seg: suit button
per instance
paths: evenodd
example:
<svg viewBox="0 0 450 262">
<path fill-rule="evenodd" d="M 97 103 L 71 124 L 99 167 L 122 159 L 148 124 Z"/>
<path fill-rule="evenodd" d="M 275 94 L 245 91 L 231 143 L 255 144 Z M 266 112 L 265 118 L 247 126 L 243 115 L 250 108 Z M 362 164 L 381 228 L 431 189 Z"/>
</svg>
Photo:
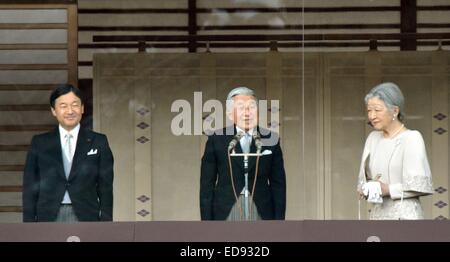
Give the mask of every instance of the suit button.
<svg viewBox="0 0 450 262">
<path fill-rule="evenodd" d="M 70 183 L 66 183 L 65 186 L 68 187 L 70 186 Z"/>
</svg>

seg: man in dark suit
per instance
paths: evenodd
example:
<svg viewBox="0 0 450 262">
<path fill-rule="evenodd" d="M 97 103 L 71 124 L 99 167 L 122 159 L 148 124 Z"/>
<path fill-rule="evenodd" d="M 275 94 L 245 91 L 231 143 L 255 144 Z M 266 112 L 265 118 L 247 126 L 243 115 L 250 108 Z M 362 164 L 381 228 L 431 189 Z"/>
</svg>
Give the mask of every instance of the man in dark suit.
<svg viewBox="0 0 450 262">
<path fill-rule="evenodd" d="M 202 220 L 281 220 L 285 219 L 286 197 L 286 180 L 282 153 L 277 135 L 257 126 L 258 113 L 257 100 L 252 89 L 245 87 L 238 87 L 229 92 L 227 99 L 227 117 L 235 123 L 231 128 L 231 132 L 227 132 L 230 127 L 217 131 L 208 137 L 201 165 L 200 192 L 200 207 Z M 230 143 L 238 132 L 246 133 L 236 142 L 235 153 L 252 153 L 256 151 L 255 134 L 261 135 L 262 147 L 258 167 L 256 167 L 256 157 L 250 157 L 248 164 L 248 194 L 250 194 L 250 214 L 246 218 L 242 213 L 246 193 L 244 189 L 245 182 L 243 156 L 231 157 L 231 171 L 229 167 L 228 148 Z M 256 184 L 254 184 L 256 172 Z"/>
<path fill-rule="evenodd" d="M 39 222 L 50 221 L 65 222 L 88 221 L 112 221 L 113 215 L 113 156 L 105 135 L 86 130 L 80 129 L 80 122 L 84 109 L 81 92 L 78 88 L 71 85 L 60 85 L 52 93 L 50 97 L 51 112 L 59 122 L 59 127 L 50 132 L 34 136 L 27 156 L 23 179 L 23 222 Z"/>
</svg>

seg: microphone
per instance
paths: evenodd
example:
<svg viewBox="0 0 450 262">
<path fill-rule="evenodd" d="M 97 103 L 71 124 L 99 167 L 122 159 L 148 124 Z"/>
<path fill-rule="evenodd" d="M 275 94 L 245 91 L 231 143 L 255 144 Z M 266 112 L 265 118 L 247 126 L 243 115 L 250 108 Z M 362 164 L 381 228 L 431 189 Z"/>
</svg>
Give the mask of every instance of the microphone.
<svg viewBox="0 0 450 262">
<path fill-rule="evenodd" d="M 237 144 L 240 140 L 244 134 L 243 132 L 240 132 L 236 134 L 230 142 L 228 148 L 228 152 L 229 152 L 234 149 Z"/>
<path fill-rule="evenodd" d="M 259 154 L 261 152 L 263 143 L 262 143 L 260 135 L 257 131 L 258 130 L 254 130 L 253 134 L 252 135 L 255 142 L 255 145 L 257 149 L 256 153 Z"/>
</svg>

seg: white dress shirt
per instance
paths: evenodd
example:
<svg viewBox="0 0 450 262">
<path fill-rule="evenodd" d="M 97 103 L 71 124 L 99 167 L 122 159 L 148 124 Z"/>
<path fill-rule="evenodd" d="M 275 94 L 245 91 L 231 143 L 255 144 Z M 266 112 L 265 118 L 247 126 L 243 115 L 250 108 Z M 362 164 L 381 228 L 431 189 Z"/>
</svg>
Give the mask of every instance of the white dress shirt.
<svg viewBox="0 0 450 262">
<path fill-rule="evenodd" d="M 237 126 L 236 127 L 237 133 L 241 132 L 244 133 L 244 134 L 241 138 L 240 141 L 241 149 L 244 149 L 245 141 L 243 141 L 247 138 L 245 138 L 245 133 L 249 134 L 250 136 L 250 138 L 248 142 L 250 147 L 251 147 L 252 140 L 253 138 L 252 133 L 253 135 L 253 128 L 248 130 L 246 133 L 243 129 L 242 129 Z"/>
</svg>

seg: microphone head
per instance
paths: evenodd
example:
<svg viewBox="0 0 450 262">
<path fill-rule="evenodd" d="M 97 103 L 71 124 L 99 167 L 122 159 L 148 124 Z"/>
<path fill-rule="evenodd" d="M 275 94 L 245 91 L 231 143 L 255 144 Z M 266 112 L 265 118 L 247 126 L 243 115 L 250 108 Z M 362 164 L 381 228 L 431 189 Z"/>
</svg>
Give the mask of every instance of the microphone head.
<svg viewBox="0 0 450 262">
<path fill-rule="evenodd" d="M 252 134 L 253 139 L 256 139 L 254 140 L 259 139 L 260 139 L 260 134 L 256 131 L 258 130 L 254 130 Z"/>
<path fill-rule="evenodd" d="M 260 152 L 263 144 L 261 140 L 260 134 L 256 131 L 258 130 L 254 130 L 254 131 L 252 135 L 255 142 L 255 145 L 257 149 L 257 152 Z"/>
<path fill-rule="evenodd" d="M 243 132 L 238 132 L 233 138 L 230 142 L 228 147 L 228 151 L 229 151 L 233 150 L 236 145 L 240 140 L 244 134 Z"/>
</svg>

